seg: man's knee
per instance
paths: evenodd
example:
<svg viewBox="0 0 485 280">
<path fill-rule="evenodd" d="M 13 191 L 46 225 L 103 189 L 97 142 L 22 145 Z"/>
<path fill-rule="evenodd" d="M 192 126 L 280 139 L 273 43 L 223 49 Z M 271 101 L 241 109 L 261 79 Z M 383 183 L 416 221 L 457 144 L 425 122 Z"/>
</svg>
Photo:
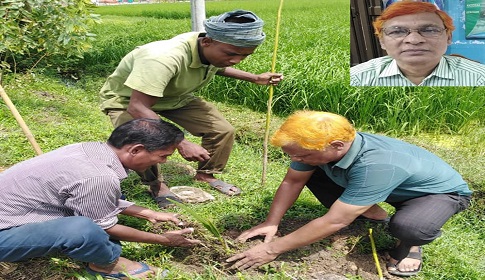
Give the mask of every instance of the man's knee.
<svg viewBox="0 0 485 280">
<path fill-rule="evenodd" d="M 107 240 L 108 236 L 106 232 L 98 225 L 94 221 L 89 218 L 78 216 L 74 217 L 69 217 L 65 218 L 66 227 L 63 230 L 63 235 L 65 236 L 69 243 L 76 243 L 80 245 L 86 243 L 93 242 L 96 240 L 103 239 Z"/>
<path fill-rule="evenodd" d="M 225 123 L 225 124 L 218 127 L 217 132 L 218 130 L 220 134 L 225 135 L 229 137 L 233 137 L 235 135 L 235 131 L 236 131 L 234 127 L 229 123 Z"/>
<path fill-rule="evenodd" d="M 432 224 L 426 223 L 421 223 L 418 221 L 411 223 L 408 221 L 404 221 L 397 219 L 392 219 L 389 225 L 389 229 L 392 236 L 408 244 L 419 245 L 423 245 L 433 241 L 441 235 L 441 228 L 433 227 Z"/>
<path fill-rule="evenodd" d="M 111 110 L 107 112 L 108 117 L 109 116 L 112 123 L 115 128 L 126 122 L 127 122 L 133 119 L 133 118 L 127 111 L 121 110 Z"/>
</svg>

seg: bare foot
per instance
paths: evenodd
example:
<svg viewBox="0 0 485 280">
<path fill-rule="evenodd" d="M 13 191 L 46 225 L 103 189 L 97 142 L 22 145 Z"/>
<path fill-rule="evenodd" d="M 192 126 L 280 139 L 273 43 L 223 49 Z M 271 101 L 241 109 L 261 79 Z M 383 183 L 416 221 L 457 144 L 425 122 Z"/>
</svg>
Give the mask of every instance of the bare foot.
<svg viewBox="0 0 485 280">
<path fill-rule="evenodd" d="M 209 184 L 211 186 L 223 193 L 229 196 L 239 195 L 241 192 L 241 190 L 235 186 L 231 184 L 227 183 L 216 178 L 211 174 L 209 174 L 197 172 L 194 178 L 195 180 L 205 182 Z"/>
<path fill-rule="evenodd" d="M 217 180 L 213 175 L 214 174 L 208 174 L 199 172 L 198 171 L 194 177 L 195 180 L 204 182 L 211 183 Z"/>
<path fill-rule="evenodd" d="M 148 266 L 149 269 L 145 271 L 137 273 L 136 271 L 142 269 L 143 267 L 141 263 L 137 262 L 121 257 L 117 261 L 110 265 L 106 266 L 101 266 L 90 263 L 89 266 L 90 269 L 96 272 L 107 274 L 116 274 L 120 273 L 132 276 L 138 279 L 148 279 L 157 273 L 159 269 L 152 266 Z M 130 279 L 132 278 L 126 277 L 121 278 L 124 279 Z"/>
</svg>

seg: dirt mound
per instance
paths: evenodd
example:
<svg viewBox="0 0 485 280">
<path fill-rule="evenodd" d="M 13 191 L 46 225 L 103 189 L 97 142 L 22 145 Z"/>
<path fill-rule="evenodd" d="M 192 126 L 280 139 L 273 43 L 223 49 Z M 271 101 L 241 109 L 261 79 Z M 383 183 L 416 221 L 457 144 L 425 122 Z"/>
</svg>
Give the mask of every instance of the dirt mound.
<svg viewBox="0 0 485 280">
<path fill-rule="evenodd" d="M 376 245 L 381 268 L 384 275 L 387 279 L 402 279 L 387 274 L 385 270 L 385 250 L 394 244 L 394 240 L 387 234 L 387 224 L 374 224 L 363 221 L 356 221 L 348 227 L 325 239 L 310 245 L 281 255 L 274 261 L 256 270 L 246 271 L 245 274 L 254 275 L 254 280 L 265 275 L 282 273 L 294 279 L 312 279 L 329 280 L 348 279 L 347 277 L 360 277 L 360 279 L 378 279 L 377 269 L 372 254 L 370 240 L 368 236 L 369 228 L 373 228 L 374 239 L 379 240 Z M 190 226 L 196 229 L 193 237 L 204 241 L 205 245 L 189 249 L 177 248 L 172 252 L 174 265 L 183 271 L 190 271 L 202 273 L 205 265 L 216 269 L 220 274 L 221 279 L 240 279 L 235 270 L 230 270 L 230 265 L 225 262 L 227 258 L 262 242 L 262 238 L 256 238 L 243 243 L 235 242 L 236 237 L 242 232 L 234 230 L 228 230 L 223 233 L 224 239 L 229 243 L 229 251 L 225 250 L 222 244 L 199 225 L 195 224 Z M 286 235 L 310 221 L 303 220 L 284 220 L 280 226 L 279 236 Z M 165 228 L 154 228 L 155 232 L 168 230 Z"/>
</svg>

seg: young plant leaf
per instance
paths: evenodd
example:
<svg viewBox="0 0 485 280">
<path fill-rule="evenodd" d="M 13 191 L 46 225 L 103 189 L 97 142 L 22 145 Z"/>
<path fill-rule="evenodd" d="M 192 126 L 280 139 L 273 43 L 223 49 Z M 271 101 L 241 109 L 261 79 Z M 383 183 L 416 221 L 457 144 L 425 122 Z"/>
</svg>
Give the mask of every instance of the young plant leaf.
<svg viewBox="0 0 485 280">
<path fill-rule="evenodd" d="M 226 252 L 229 252 L 229 248 L 226 241 L 222 236 L 220 232 L 217 228 L 212 222 L 212 221 L 205 217 L 197 213 L 182 203 L 179 202 L 169 198 L 167 198 L 168 200 L 176 205 L 185 211 L 204 226 L 207 230 L 217 238 L 218 238 L 222 245 L 223 245 Z"/>
</svg>

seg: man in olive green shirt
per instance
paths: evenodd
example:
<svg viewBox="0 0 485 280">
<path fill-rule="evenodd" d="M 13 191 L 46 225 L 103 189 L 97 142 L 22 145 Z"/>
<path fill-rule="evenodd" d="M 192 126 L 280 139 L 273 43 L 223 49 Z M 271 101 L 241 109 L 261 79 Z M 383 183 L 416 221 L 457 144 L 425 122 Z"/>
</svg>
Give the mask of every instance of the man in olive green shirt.
<svg viewBox="0 0 485 280">
<path fill-rule="evenodd" d="M 216 75 L 230 77 L 263 85 L 277 85 L 282 79 L 283 75 L 273 73 L 253 74 L 230 67 L 248 57 L 266 39 L 262 29 L 263 21 L 252 12 L 237 10 L 213 17 L 203 22 L 207 33 L 189 32 L 167 40 L 154 42 L 138 47 L 124 57 L 113 74 L 109 76 L 100 93 L 102 101 L 101 107 L 104 112 L 109 115 L 114 125 L 117 126 L 133 118 L 157 118 L 161 116 L 175 122 L 193 135 L 202 137 L 201 146 L 185 140 L 176 148 L 186 160 L 199 162 L 195 180 L 206 182 L 226 195 L 237 195 L 242 191 L 235 186 L 215 178 L 214 175 L 222 172 L 228 160 L 234 140 L 234 128 L 222 115 L 214 105 L 194 95 L 197 90 L 204 86 Z M 143 181 L 150 186 L 150 191 L 161 208 L 170 204 L 167 198 L 178 199 L 158 177 L 158 166 L 153 166 L 149 171 L 141 175 Z"/>
</svg>

